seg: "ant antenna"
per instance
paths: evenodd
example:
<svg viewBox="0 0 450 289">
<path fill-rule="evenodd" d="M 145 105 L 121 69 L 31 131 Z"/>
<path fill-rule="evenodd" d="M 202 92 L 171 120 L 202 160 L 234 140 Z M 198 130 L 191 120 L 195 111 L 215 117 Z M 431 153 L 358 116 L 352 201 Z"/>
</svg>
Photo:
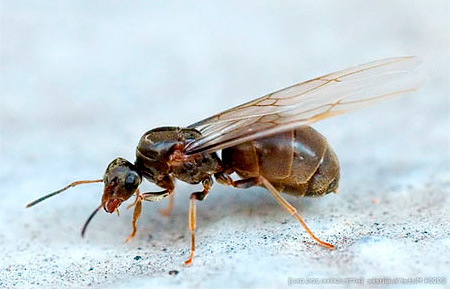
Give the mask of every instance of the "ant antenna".
<svg viewBox="0 0 450 289">
<path fill-rule="evenodd" d="M 102 206 L 102 204 L 96 208 L 91 214 L 86 221 L 83 227 L 81 232 L 81 236 L 84 237 L 85 232 L 88 225 L 97 212 L 99 211 Z"/>
<path fill-rule="evenodd" d="M 46 195 L 26 205 L 26 208 L 28 208 L 37 204 L 44 200 L 60 193 L 72 187 L 82 184 L 92 183 L 99 182 L 103 182 L 103 179 L 98 179 L 100 180 L 84 180 L 72 182 L 72 183 L 61 189 Z"/>
</svg>

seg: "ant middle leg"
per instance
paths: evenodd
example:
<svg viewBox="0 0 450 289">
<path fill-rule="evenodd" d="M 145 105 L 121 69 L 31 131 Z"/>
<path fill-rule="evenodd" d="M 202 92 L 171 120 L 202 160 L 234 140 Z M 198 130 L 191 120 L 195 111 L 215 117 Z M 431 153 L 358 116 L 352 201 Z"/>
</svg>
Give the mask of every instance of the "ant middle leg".
<svg viewBox="0 0 450 289">
<path fill-rule="evenodd" d="M 167 217 L 169 216 L 173 208 L 174 202 L 174 193 L 172 192 L 169 196 L 169 202 L 167 207 L 163 209 L 159 209 L 159 213 L 164 216 Z"/>
<path fill-rule="evenodd" d="M 212 178 L 209 176 L 202 181 L 203 191 L 199 192 L 192 193 L 190 196 L 190 202 L 188 219 L 189 223 L 189 227 L 191 234 L 191 250 L 189 259 L 185 261 L 185 265 L 190 265 L 193 259 L 195 248 L 195 241 L 196 219 L 196 200 L 201 201 L 206 197 L 209 191 L 212 186 L 213 182 Z"/>
</svg>

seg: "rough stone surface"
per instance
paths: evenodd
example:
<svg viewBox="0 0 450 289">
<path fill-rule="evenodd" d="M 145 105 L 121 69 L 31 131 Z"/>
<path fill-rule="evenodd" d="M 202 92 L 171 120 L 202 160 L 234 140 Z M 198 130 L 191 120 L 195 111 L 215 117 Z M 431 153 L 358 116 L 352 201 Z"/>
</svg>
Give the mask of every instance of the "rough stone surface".
<svg viewBox="0 0 450 289">
<path fill-rule="evenodd" d="M 0 247 L 0 288 L 219 288 L 300 287 L 299 282 L 342 282 L 351 278 L 368 283 L 381 281 L 373 278 L 410 278 L 399 282 L 419 283 L 422 287 L 443 288 L 432 283 L 450 277 L 450 228 L 449 211 L 450 176 L 449 1 L 289 1 L 282 5 L 274 1 L 134 2 L 60 1 L 2 1 L 1 86 Z M 135 146 L 145 130 L 164 125 L 187 125 L 209 115 L 285 86 L 352 65 L 381 58 L 401 55 L 417 55 L 423 58 L 429 81 L 417 93 L 343 116 L 321 122 L 314 126 L 326 136 L 340 158 L 343 175 L 339 193 L 319 199 L 286 198 L 294 204 L 316 235 L 338 247 L 333 251 L 317 246 L 291 216 L 287 215 L 264 189 L 237 190 L 215 185 L 208 198 L 198 204 L 197 252 L 191 267 L 182 266 L 188 256 L 190 240 L 187 223 L 189 193 L 200 188 L 177 183 L 174 211 L 170 217 L 161 217 L 158 212 L 167 202 L 144 204 L 137 235 L 128 245 L 124 241 L 131 231 L 131 212 L 123 206 L 119 217 L 102 212 L 92 221 L 84 239 L 80 237 L 81 227 L 91 211 L 100 203 L 101 184 L 87 185 L 70 190 L 30 209 L 24 209 L 27 202 L 76 180 L 101 177 L 109 161 L 120 155 L 133 161 Z M 142 190 L 156 190 L 155 186 L 145 183 Z"/>
</svg>

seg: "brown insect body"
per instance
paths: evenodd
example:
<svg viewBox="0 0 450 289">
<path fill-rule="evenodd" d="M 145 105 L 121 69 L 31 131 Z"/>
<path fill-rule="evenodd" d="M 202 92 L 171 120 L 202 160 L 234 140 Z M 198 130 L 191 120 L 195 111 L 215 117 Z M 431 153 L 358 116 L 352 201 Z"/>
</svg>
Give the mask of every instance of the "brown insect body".
<svg viewBox="0 0 450 289">
<path fill-rule="evenodd" d="M 279 191 L 296 196 L 320 196 L 337 190 L 339 178 L 339 164 L 336 156 L 324 137 L 311 127 L 303 127 L 297 129 L 243 143 L 223 150 L 222 155 L 223 165 L 227 174 L 235 172 L 243 178 L 259 177 L 263 176 Z"/>
<path fill-rule="evenodd" d="M 191 184 L 202 183 L 204 190 L 190 194 L 189 217 L 189 227 L 191 234 L 191 254 L 185 264 L 191 264 L 195 250 L 196 202 L 206 197 L 213 184 L 213 175 L 219 183 L 239 188 L 264 186 L 285 210 L 294 216 L 313 239 L 320 244 L 331 249 L 335 247 L 315 237 L 293 206 L 282 197 L 280 192 L 298 196 L 321 196 L 337 190 L 339 179 L 339 165 L 337 157 L 323 136 L 308 125 L 320 120 L 348 112 L 387 98 L 415 91 L 423 77 L 414 71 L 421 61 L 415 57 L 398 57 L 380 60 L 345 69 L 306 81 L 269 94 L 200 121 L 186 128 L 172 127 L 163 127 L 150 130 L 141 137 L 136 152 L 136 160 L 134 164 L 122 158 L 116 158 L 108 166 L 102 180 L 76 181 L 59 190 L 44 196 L 26 205 L 32 206 L 71 187 L 81 184 L 103 182 L 104 190 L 101 203 L 88 218 L 82 230 L 82 236 L 91 218 L 103 207 L 108 214 L 117 211 L 122 202 L 135 195 L 134 208 L 132 224 L 133 230 L 127 241 L 134 237 L 137 229 L 136 223 L 140 215 L 143 201 L 159 201 L 170 195 L 168 208 L 161 212 L 168 216 L 173 206 L 174 179 L 178 179 Z M 159 192 L 140 192 L 138 188 L 144 178 L 164 189 Z M 234 180 L 229 176 L 235 171 L 242 179 Z M 222 150 L 222 160 L 215 152 Z"/>
<path fill-rule="evenodd" d="M 183 153 L 185 144 L 201 137 L 201 133 L 194 129 L 174 127 L 161 127 L 149 131 L 142 136 L 139 142 L 136 152 L 136 167 L 139 172 L 150 181 L 159 184 L 168 182 L 174 177 L 190 184 L 197 184 L 206 178 L 220 170 L 220 160 L 215 152 L 211 153 L 201 153 L 187 156 Z M 163 188 L 170 189 L 163 184 Z"/>
<path fill-rule="evenodd" d="M 186 156 L 183 152 L 185 144 L 200 137 L 201 133 L 193 129 L 173 127 L 162 127 L 151 130 L 142 136 L 137 148 L 135 167 L 136 171 L 150 181 L 162 187 L 170 194 L 174 190 L 173 177 L 190 184 L 197 184 L 210 177 L 214 174 L 225 174 L 229 175 L 235 172 L 244 179 L 263 176 L 279 190 L 286 193 L 297 196 L 320 196 L 336 190 L 339 178 L 339 164 L 336 156 L 324 137 L 311 127 L 304 127 L 244 143 L 222 150 L 222 162 L 216 153 L 200 153 Z"/>
</svg>

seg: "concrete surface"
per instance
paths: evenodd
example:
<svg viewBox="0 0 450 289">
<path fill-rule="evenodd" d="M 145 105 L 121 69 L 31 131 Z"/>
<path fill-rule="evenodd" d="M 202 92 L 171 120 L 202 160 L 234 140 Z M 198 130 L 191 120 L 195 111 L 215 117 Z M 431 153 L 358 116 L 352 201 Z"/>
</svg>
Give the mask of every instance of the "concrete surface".
<svg viewBox="0 0 450 289">
<path fill-rule="evenodd" d="M 351 286 L 337 283 L 350 279 L 319 279 L 324 278 L 356 278 L 354 282 L 364 281 L 366 286 L 382 288 L 373 282 L 398 282 L 388 288 L 402 287 L 405 282 L 431 288 L 449 287 L 450 257 L 449 194 L 450 190 L 449 1 L 287 1 L 281 5 L 275 1 L 172 2 L 68 1 L 1 1 L 1 117 L 0 288 L 172 288 L 176 287 L 207 288 L 299 288 L 301 283 L 331 282 L 334 288 Z M 236 190 L 216 185 L 207 199 L 198 205 L 197 249 L 193 267 L 182 266 L 189 253 L 189 234 L 187 228 L 188 196 L 195 188 L 178 182 L 174 213 L 166 219 L 156 212 L 168 203 L 145 203 L 137 237 L 129 245 L 124 242 L 131 230 L 131 213 L 123 206 L 120 217 L 99 212 L 82 240 L 80 230 L 87 217 L 100 201 L 102 185 L 94 184 L 72 189 L 31 209 L 23 208 L 27 202 L 76 180 L 101 177 L 109 161 L 120 155 L 134 161 L 134 150 L 139 138 L 146 130 L 163 125 L 187 125 L 204 117 L 285 86 L 355 64 L 382 58 L 401 55 L 420 55 L 430 79 L 420 92 L 314 125 L 325 135 L 340 157 L 342 178 L 339 194 L 317 199 L 289 199 L 299 210 L 309 226 L 320 238 L 337 245 L 337 250 L 330 251 L 314 244 L 297 222 L 280 209 L 269 193 L 261 189 Z M 154 185 L 143 184 L 143 190 L 155 190 Z"/>
</svg>

